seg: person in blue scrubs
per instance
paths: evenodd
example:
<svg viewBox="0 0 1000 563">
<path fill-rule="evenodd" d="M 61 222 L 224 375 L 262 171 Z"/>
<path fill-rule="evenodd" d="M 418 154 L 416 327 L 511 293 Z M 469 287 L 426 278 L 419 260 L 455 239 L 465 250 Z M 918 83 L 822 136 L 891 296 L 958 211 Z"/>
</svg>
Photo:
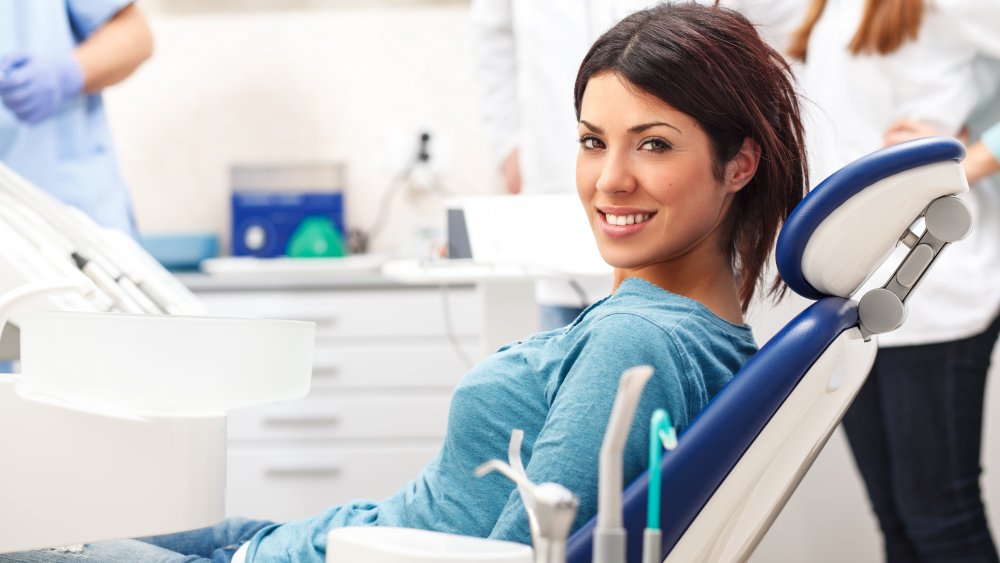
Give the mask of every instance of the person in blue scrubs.
<svg viewBox="0 0 1000 563">
<path fill-rule="evenodd" d="M 0 0 L 0 161 L 28 180 L 67 204 L 78 207 L 102 226 L 119 229 L 134 236 L 135 230 L 129 194 L 118 167 L 100 91 L 127 78 L 152 54 L 152 35 L 143 15 L 131 0 Z"/>
</svg>

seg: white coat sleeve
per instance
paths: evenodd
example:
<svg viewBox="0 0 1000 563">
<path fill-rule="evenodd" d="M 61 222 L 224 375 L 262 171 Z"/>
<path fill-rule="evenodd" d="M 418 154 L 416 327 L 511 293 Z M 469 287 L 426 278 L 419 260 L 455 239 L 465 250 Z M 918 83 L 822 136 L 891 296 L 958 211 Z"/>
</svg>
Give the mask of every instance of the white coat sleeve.
<svg viewBox="0 0 1000 563">
<path fill-rule="evenodd" d="M 792 33 L 800 27 L 804 21 L 810 4 L 801 0 L 720 0 L 719 5 L 740 12 L 756 27 L 762 38 L 766 41 L 775 49 L 783 53 L 788 49 Z M 699 0 L 700 3 L 714 4 L 714 0 Z"/>
<path fill-rule="evenodd" d="M 473 32 L 475 67 L 481 94 L 481 110 L 493 157 L 499 165 L 516 146 L 519 126 L 517 83 L 517 57 L 511 0 L 473 0 L 471 7 L 471 16 Z"/>
<path fill-rule="evenodd" d="M 954 20 L 957 25 L 954 33 L 973 45 L 982 55 L 993 58 L 1000 59 L 1000 0 L 939 0 L 937 6 Z"/>
</svg>

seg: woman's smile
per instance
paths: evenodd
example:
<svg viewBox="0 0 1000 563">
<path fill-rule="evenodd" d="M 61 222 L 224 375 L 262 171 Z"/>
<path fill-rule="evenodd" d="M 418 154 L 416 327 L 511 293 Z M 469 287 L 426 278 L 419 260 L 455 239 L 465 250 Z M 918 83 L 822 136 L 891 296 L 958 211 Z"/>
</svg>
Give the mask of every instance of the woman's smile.
<svg viewBox="0 0 1000 563">
<path fill-rule="evenodd" d="M 604 234 L 610 238 L 618 239 L 632 236 L 642 231 L 648 226 L 649 222 L 656 214 L 655 212 L 631 208 L 609 207 L 597 208 L 598 215 L 602 218 L 601 227 Z"/>
</svg>

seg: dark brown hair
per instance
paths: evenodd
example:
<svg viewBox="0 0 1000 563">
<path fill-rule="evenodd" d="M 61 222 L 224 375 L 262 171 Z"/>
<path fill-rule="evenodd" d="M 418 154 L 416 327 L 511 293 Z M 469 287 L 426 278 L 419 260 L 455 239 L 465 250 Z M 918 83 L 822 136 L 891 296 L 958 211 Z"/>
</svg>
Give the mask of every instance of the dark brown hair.
<svg viewBox="0 0 1000 563">
<path fill-rule="evenodd" d="M 583 94 L 592 76 L 611 71 L 642 92 L 652 95 L 698 122 L 712 142 L 715 175 L 721 182 L 726 164 L 737 155 L 746 137 L 758 143 L 762 155 L 755 176 L 738 192 L 728 212 L 723 240 L 739 282 L 739 294 L 744 312 L 754 294 L 781 223 L 802 198 L 808 182 L 802 124 L 790 70 L 784 58 L 761 39 L 752 24 L 736 12 L 724 8 L 685 4 L 655 6 L 627 17 L 598 39 L 582 62 L 575 85 L 576 116 L 579 120 Z M 768 293 L 777 294 L 784 290 L 780 278 L 776 278 Z"/>
<path fill-rule="evenodd" d="M 848 49 L 853 55 L 866 54 L 889 54 L 897 50 L 907 41 L 917 38 L 925 7 L 924 0 L 867 0 L 863 16 Z M 803 24 L 794 32 L 787 52 L 791 57 L 802 60 L 806 59 L 809 38 L 826 5 L 826 0 L 813 0 Z"/>
</svg>

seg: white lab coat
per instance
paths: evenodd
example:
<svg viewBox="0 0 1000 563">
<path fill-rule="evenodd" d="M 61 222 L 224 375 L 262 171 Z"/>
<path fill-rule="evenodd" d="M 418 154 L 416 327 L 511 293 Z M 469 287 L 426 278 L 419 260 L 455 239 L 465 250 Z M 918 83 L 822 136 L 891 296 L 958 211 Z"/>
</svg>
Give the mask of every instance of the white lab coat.
<svg viewBox="0 0 1000 563">
<path fill-rule="evenodd" d="M 852 56 L 847 49 L 861 18 L 865 0 L 830 0 L 810 37 L 807 62 L 798 69 L 807 117 L 807 144 L 810 152 L 811 178 L 814 185 L 841 166 L 883 146 L 883 133 L 896 118 L 911 118 L 937 125 L 945 134 L 956 134 L 965 125 L 990 125 L 970 122 L 975 108 L 998 102 L 995 92 L 1000 73 L 1000 0 L 933 0 L 925 12 L 918 38 L 888 56 Z M 882 346 L 926 344 L 960 339 L 982 332 L 1000 311 L 1000 186 L 994 181 L 980 182 L 965 198 L 973 210 L 975 229 L 970 237 L 945 250 L 908 302 L 908 317 L 902 328 L 879 337 Z"/>
<path fill-rule="evenodd" d="M 517 146 L 519 154 L 523 194 L 575 193 L 575 165 L 578 148 L 578 130 L 573 101 L 575 79 L 581 62 L 592 44 L 601 34 L 627 15 L 655 2 L 648 0 L 472 0 L 472 12 L 478 76 L 482 94 L 482 113 L 497 165 Z M 540 303 L 548 305 L 579 306 L 582 300 L 566 281 L 552 279 L 539 284 L 537 296 Z M 611 282 L 607 280 L 581 280 L 590 303 L 608 294 Z"/>
</svg>

